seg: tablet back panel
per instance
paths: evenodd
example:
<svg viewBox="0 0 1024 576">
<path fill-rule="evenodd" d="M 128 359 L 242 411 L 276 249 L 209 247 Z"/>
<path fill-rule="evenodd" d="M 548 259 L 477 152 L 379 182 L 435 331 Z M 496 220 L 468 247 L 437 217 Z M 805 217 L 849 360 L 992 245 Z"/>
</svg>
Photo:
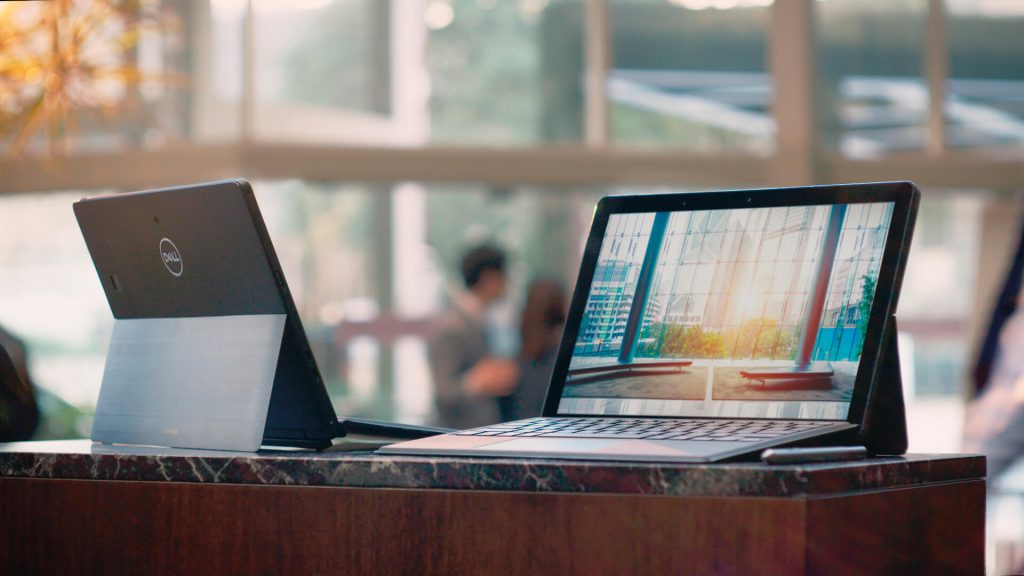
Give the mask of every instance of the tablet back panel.
<svg viewBox="0 0 1024 576">
<path fill-rule="evenodd" d="M 335 418 L 249 184 L 238 180 L 89 199 L 75 203 L 76 215 L 116 321 L 93 428 L 94 441 L 253 451 L 263 444 L 321 447 L 329 444 Z"/>
</svg>

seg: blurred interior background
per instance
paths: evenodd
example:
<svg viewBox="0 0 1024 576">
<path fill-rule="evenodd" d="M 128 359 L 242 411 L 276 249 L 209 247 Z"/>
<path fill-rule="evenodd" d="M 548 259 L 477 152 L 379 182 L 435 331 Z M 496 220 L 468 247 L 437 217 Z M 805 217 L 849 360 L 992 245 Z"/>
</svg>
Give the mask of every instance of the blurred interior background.
<svg viewBox="0 0 1024 576">
<path fill-rule="evenodd" d="M 442 309 L 457 279 L 455 264 L 466 247 L 490 239 L 511 254 L 510 297 L 492 320 L 497 349 L 513 353 L 524 286 L 539 275 L 573 285 L 592 209 L 601 195 L 902 179 L 914 180 L 923 190 L 923 201 L 898 315 L 912 452 L 958 451 L 970 367 L 1019 232 L 1024 173 L 1024 3 L 1013 0 L 205 0 L 55 0 L 0 4 L 0 323 L 26 341 L 44 415 L 36 439 L 88 437 L 112 319 L 70 208 L 82 196 L 239 176 L 251 179 L 338 413 L 416 422 L 430 420 L 433 399 L 425 346 L 427 319 Z"/>
</svg>

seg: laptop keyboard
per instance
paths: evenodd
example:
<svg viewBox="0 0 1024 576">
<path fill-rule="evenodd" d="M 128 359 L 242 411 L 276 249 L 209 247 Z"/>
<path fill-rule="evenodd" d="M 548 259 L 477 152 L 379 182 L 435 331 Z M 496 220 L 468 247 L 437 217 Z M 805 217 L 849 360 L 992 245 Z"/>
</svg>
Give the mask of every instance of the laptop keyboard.
<svg viewBox="0 0 1024 576">
<path fill-rule="evenodd" d="M 522 420 L 456 432 L 456 435 L 535 437 L 602 438 L 629 439 L 757 442 L 828 426 L 834 422 L 806 421 L 691 419 L 595 418 L 563 418 L 555 417 Z"/>
</svg>

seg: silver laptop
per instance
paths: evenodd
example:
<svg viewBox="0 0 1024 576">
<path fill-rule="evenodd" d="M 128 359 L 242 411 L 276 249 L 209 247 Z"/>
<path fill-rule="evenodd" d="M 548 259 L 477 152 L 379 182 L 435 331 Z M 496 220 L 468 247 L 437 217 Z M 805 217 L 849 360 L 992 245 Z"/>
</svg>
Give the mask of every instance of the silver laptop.
<svg viewBox="0 0 1024 576">
<path fill-rule="evenodd" d="M 760 190 L 609 197 L 598 203 L 542 416 L 391 445 L 379 451 L 392 454 L 455 455 L 661 461 L 709 462 L 746 457 L 767 448 L 787 445 L 868 444 L 868 428 L 886 427 L 885 420 L 866 425 L 873 399 L 885 395 L 887 365 L 895 365 L 894 347 L 884 345 L 895 337 L 894 314 L 920 193 L 909 181 Z"/>
</svg>

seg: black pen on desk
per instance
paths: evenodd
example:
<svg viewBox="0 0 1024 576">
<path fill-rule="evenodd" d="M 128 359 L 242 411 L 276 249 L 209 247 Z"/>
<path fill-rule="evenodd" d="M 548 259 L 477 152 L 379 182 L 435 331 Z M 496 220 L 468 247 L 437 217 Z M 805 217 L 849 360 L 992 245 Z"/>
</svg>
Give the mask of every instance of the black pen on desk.
<svg viewBox="0 0 1024 576">
<path fill-rule="evenodd" d="M 784 464 L 807 463 L 859 460 L 867 457 L 869 451 L 863 446 L 827 446 L 825 447 L 776 448 L 770 448 L 763 451 L 760 456 L 762 461 L 768 464 Z"/>
</svg>

